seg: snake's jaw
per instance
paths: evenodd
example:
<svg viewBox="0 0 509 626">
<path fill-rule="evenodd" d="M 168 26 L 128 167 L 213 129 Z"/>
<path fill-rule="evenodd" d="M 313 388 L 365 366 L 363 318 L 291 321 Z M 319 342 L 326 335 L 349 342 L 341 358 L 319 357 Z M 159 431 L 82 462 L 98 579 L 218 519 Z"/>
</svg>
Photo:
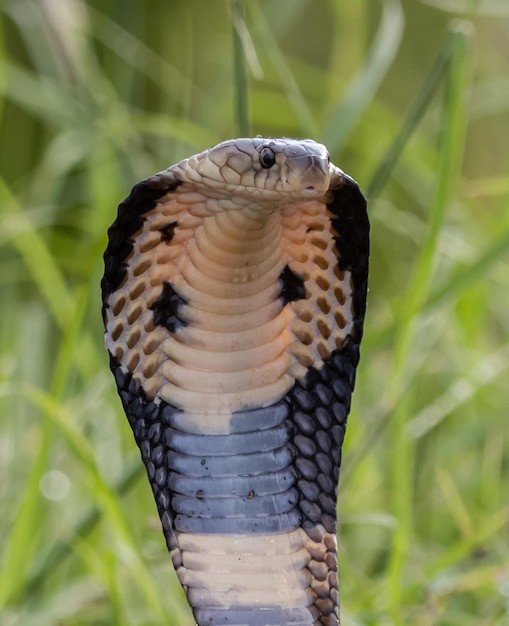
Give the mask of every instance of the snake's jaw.
<svg viewBox="0 0 509 626">
<path fill-rule="evenodd" d="M 342 444 L 355 378 L 366 303 L 369 237 L 366 203 L 354 180 L 330 163 L 325 147 L 309 140 L 256 138 L 227 141 L 177 164 L 135 186 L 110 227 L 102 287 L 106 342 L 119 394 L 145 463 L 170 553 L 198 624 L 333 626 L 339 624 L 336 546 L 336 495 Z"/>
</svg>

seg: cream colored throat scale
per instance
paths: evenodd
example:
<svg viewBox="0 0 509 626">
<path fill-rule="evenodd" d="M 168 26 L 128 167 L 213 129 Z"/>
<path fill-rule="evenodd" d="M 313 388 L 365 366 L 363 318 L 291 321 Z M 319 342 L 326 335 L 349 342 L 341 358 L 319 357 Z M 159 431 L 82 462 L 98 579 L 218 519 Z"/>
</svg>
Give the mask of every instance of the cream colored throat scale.
<svg viewBox="0 0 509 626">
<path fill-rule="evenodd" d="M 365 201 L 355 181 L 331 163 L 325 146 L 310 140 L 256 138 L 231 139 L 182 161 L 137 184 L 121 206 L 109 233 L 102 284 L 106 344 L 118 391 L 146 467 L 171 558 L 198 625 L 335 625 L 339 623 L 336 541 L 336 500 L 342 444 L 359 355 L 366 301 L 369 247 L 369 226 Z"/>
</svg>

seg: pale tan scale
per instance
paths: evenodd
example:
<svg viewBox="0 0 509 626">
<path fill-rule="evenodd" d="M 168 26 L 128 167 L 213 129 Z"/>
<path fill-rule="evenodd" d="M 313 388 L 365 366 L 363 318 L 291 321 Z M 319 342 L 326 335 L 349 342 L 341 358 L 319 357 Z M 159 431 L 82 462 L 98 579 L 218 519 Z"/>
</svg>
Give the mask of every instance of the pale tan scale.
<svg viewBox="0 0 509 626">
<path fill-rule="evenodd" d="M 246 211 L 237 211 L 218 213 L 215 217 L 215 223 L 225 238 L 230 238 L 237 242 L 238 249 L 242 249 L 247 253 L 251 253 L 259 251 L 260 239 L 267 241 L 271 239 L 278 241 L 279 235 L 278 220 L 273 219 L 257 219 L 249 215 L 245 215 Z"/>
<path fill-rule="evenodd" d="M 216 372 L 230 372 L 234 369 L 244 370 L 271 362 L 280 356 L 287 348 L 289 339 L 288 331 L 284 330 L 281 334 L 268 343 L 260 343 L 248 349 L 244 348 L 236 351 L 218 352 L 213 352 L 209 350 L 193 348 L 186 343 L 180 343 L 173 337 L 167 337 L 162 346 L 162 350 L 167 358 L 179 364 L 184 364 L 191 369 L 208 371 L 207 364 L 213 360 Z"/>
<path fill-rule="evenodd" d="M 320 312 L 315 318 L 316 322 L 316 327 L 321 336 L 326 340 L 330 337 L 332 330 L 332 325 L 330 320 L 327 316 Z"/>
<path fill-rule="evenodd" d="M 313 330 L 310 324 L 306 323 L 299 319 L 296 319 L 291 325 L 292 332 L 299 341 L 306 346 L 310 346 L 314 341 Z"/>
<path fill-rule="evenodd" d="M 266 287 L 255 293 L 241 298 L 235 298 L 221 297 L 203 293 L 202 291 L 188 284 L 186 280 L 178 274 L 173 281 L 174 287 L 183 299 L 193 303 L 193 308 L 203 311 L 207 311 L 219 314 L 228 311 L 232 314 L 244 313 L 257 310 L 264 307 L 275 300 L 279 296 L 280 288 L 279 284 L 275 283 Z"/>
<path fill-rule="evenodd" d="M 140 243 L 139 249 L 141 253 L 147 253 L 154 249 L 160 243 L 161 239 L 160 232 L 150 232 L 150 230 Z"/>
<path fill-rule="evenodd" d="M 279 233 L 277 229 L 273 232 L 262 231 L 256 236 L 252 233 L 252 238 L 247 242 L 242 238 L 236 237 L 234 231 L 231 236 L 222 231 L 217 219 L 206 219 L 195 231 L 195 239 L 200 250 L 206 255 L 212 254 L 211 259 L 224 265 L 245 261 L 248 254 L 251 264 L 259 257 L 260 253 L 271 254 L 276 250 L 280 248 Z"/>
<path fill-rule="evenodd" d="M 179 194 L 178 202 L 183 205 L 187 204 L 191 204 L 195 206 L 203 205 L 205 200 L 203 193 L 196 191 L 184 191 Z"/>
<path fill-rule="evenodd" d="M 306 548 L 302 547 L 295 552 L 289 553 L 288 558 L 284 559 L 279 567 L 275 561 L 267 566 L 267 557 L 266 553 L 247 552 L 238 556 L 237 560 L 233 560 L 231 554 L 224 553 L 220 554 L 210 552 L 197 554 L 197 553 L 185 550 L 182 554 L 182 564 L 186 569 L 191 570 L 207 572 L 228 572 L 242 574 L 248 569 L 255 572 L 258 571 L 279 572 L 277 571 L 291 572 L 295 569 L 299 570 L 303 570 L 310 561 L 310 553 Z M 272 569 L 268 568 L 272 565 Z"/>
<path fill-rule="evenodd" d="M 311 583 L 312 575 L 304 569 L 289 569 L 285 572 L 281 570 L 272 572 L 258 569 L 253 571 L 250 575 L 250 589 L 246 590 L 244 581 L 234 581 L 232 577 L 242 572 L 246 569 L 238 566 L 237 570 L 221 572 L 220 570 L 215 570 L 213 583 L 215 592 L 220 591 L 231 598 L 238 597 L 242 593 L 242 601 L 248 606 L 266 604 L 268 595 L 272 594 L 274 589 L 281 585 L 282 579 L 285 574 L 290 575 L 294 581 L 298 592 L 290 595 L 294 598 L 300 596 L 303 588 L 307 587 Z M 200 589 L 197 584 L 194 571 L 186 568 L 181 583 L 196 590 Z M 278 589 L 277 593 L 282 597 L 285 593 Z M 210 583 L 202 589 L 210 588 Z"/>
<path fill-rule="evenodd" d="M 112 354 L 117 361 L 118 362 L 122 362 L 124 354 L 124 351 L 121 345 L 117 344 L 113 346 L 112 350 Z"/>
<path fill-rule="evenodd" d="M 143 313 L 144 307 L 140 301 L 135 301 L 130 304 L 126 313 L 126 319 L 129 324 L 133 324 Z"/>
<path fill-rule="evenodd" d="M 304 344 L 300 342 L 295 342 L 291 344 L 290 349 L 292 354 L 297 360 L 299 364 L 303 366 L 307 369 L 313 365 L 314 361 L 314 356 L 312 351 L 309 347 Z"/>
<path fill-rule="evenodd" d="M 285 374 L 279 379 L 264 386 L 258 386 L 258 380 L 254 388 L 243 391 L 228 393 L 209 393 L 191 392 L 168 382 L 164 383 L 160 388 L 159 396 L 167 402 L 185 411 L 204 415 L 211 414 L 226 414 L 231 415 L 235 411 L 257 407 L 269 406 L 274 403 L 274 398 L 281 398 L 287 393 L 293 384 L 294 380 L 290 374 Z"/>
<path fill-rule="evenodd" d="M 152 286 L 159 286 L 168 279 L 167 270 L 167 265 L 175 263 L 178 258 L 185 254 L 185 249 L 183 245 L 176 245 L 170 248 L 159 248 L 157 255 L 154 255 L 153 266 L 150 272 L 150 281 Z"/>
<path fill-rule="evenodd" d="M 244 270 L 243 276 L 239 271 L 237 275 L 238 277 L 236 281 L 228 282 L 208 276 L 194 265 L 188 257 L 182 257 L 178 267 L 179 271 L 185 279 L 191 286 L 201 290 L 205 293 L 214 296 L 236 298 L 246 297 L 260 292 L 269 285 L 277 282 L 284 266 L 280 263 L 273 266 L 267 274 L 257 277 L 250 277 L 249 271 Z M 228 314 L 228 310 L 224 313 Z"/>
<path fill-rule="evenodd" d="M 123 332 L 125 325 L 121 318 L 116 318 L 113 322 L 109 328 L 108 326 L 108 331 L 111 337 L 114 342 L 118 341 L 118 340 Z"/>
<path fill-rule="evenodd" d="M 321 294 L 317 297 L 316 302 L 318 307 L 323 313 L 327 315 L 330 312 L 331 308 L 331 304 L 327 294 Z"/>
<path fill-rule="evenodd" d="M 278 380 L 284 376 L 289 366 L 289 358 L 285 351 L 274 359 L 258 366 L 251 365 L 248 369 L 241 369 L 234 353 L 230 355 L 230 362 L 227 377 L 221 372 L 193 369 L 187 364 L 181 365 L 171 360 L 166 360 L 161 367 L 161 373 L 167 381 L 185 390 L 200 393 L 233 393 L 249 391 Z M 238 354 L 239 360 L 241 362 L 241 354 Z"/>
<path fill-rule="evenodd" d="M 291 317 L 291 313 L 283 310 L 277 317 L 256 328 L 256 333 L 251 329 L 235 332 L 220 332 L 189 326 L 184 328 L 174 335 L 174 339 L 179 342 L 197 348 L 204 348 L 216 352 L 226 352 L 244 350 L 263 344 L 276 339 L 289 325 Z"/>
<path fill-rule="evenodd" d="M 305 264 L 309 258 L 309 254 L 304 246 L 304 243 L 296 243 L 292 241 L 286 245 L 286 250 L 289 258 L 292 259 L 295 268 L 298 268 L 301 264 Z"/>
<path fill-rule="evenodd" d="M 141 330 L 139 326 L 135 326 L 130 328 L 125 340 L 127 346 L 131 351 L 138 342 L 141 336 Z"/>
<path fill-rule="evenodd" d="M 334 290 L 333 290 L 336 300 L 340 305 L 344 305 L 346 301 L 346 297 L 345 292 L 341 283 L 336 283 L 334 286 Z"/>
<path fill-rule="evenodd" d="M 319 234 L 315 234 L 314 236 L 310 238 L 310 243 L 317 248 L 324 251 L 328 249 L 328 243 L 326 239 L 321 237 Z"/>
<path fill-rule="evenodd" d="M 329 290 L 330 284 L 330 280 L 328 276 L 323 272 L 315 271 L 313 275 L 313 279 L 318 287 L 325 292 Z"/>
<path fill-rule="evenodd" d="M 168 264 L 174 261 L 175 258 L 178 258 L 179 255 L 183 254 L 183 250 L 178 250 L 174 251 L 174 250 L 170 248 L 165 248 L 167 249 L 162 249 L 155 259 L 155 264 L 165 266 L 167 269 Z"/>
<path fill-rule="evenodd" d="M 249 169 L 243 173 L 242 176 L 241 181 L 243 185 L 248 186 L 254 186 L 255 184 L 255 177 L 256 173 L 253 169 Z"/>
<path fill-rule="evenodd" d="M 119 291 L 112 296 L 112 299 L 110 305 L 113 316 L 118 316 L 123 309 L 126 303 L 126 296 L 123 292 Z"/>
<path fill-rule="evenodd" d="M 141 296 L 141 295 L 145 290 L 147 286 L 146 282 L 143 278 L 138 280 L 133 283 L 129 290 L 129 299 L 133 300 Z"/>
<path fill-rule="evenodd" d="M 327 258 L 323 255 L 316 254 L 313 258 L 314 263 L 320 268 L 323 270 L 327 270 L 329 266 L 329 262 Z"/>
<path fill-rule="evenodd" d="M 265 254 L 262 252 L 264 248 L 264 241 L 260 242 L 260 248 L 256 255 L 245 256 L 245 260 L 236 265 L 230 265 L 220 264 L 206 257 L 199 249 L 196 240 L 191 240 L 187 247 L 187 253 L 190 260 L 196 268 L 198 266 L 205 275 L 220 281 L 237 283 L 240 282 L 251 282 L 261 277 L 265 277 L 274 268 L 280 266 L 280 259 L 281 255 L 277 249 L 272 250 Z"/>
<path fill-rule="evenodd" d="M 241 177 L 238 172 L 237 172 L 227 165 L 219 167 L 219 172 L 226 184 L 233 183 L 237 185 L 241 183 Z"/>
<path fill-rule="evenodd" d="M 139 384 L 143 385 L 144 390 L 148 397 L 154 397 L 158 398 L 161 397 L 160 390 L 164 380 L 162 377 L 156 374 L 149 377 L 145 377 L 142 371 L 138 371 L 134 378 Z"/>
<path fill-rule="evenodd" d="M 143 377 L 148 378 L 152 377 L 156 372 L 164 360 L 164 356 L 159 352 L 154 354 L 143 360 L 142 369 Z"/>
<path fill-rule="evenodd" d="M 280 314 L 281 309 L 277 302 L 270 302 L 265 306 L 256 310 L 237 314 L 233 320 L 227 313 L 219 314 L 206 311 L 202 311 L 185 305 L 181 306 L 182 317 L 193 326 L 227 334 L 250 330 L 253 332 L 259 327 L 275 319 Z"/>
<path fill-rule="evenodd" d="M 340 270 L 339 266 L 336 265 L 334 268 L 334 274 L 338 280 L 342 283 L 344 282 L 346 272 L 342 270 Z"/>
<path fill-rule="evenodd" d="M 216 220 L 208 220 L 195 230 L 199 233 L 200 241 L 204 239 L 208 240 L 208 246 L 213 249 L 221 250 L 228 259 L 230 254 L 245 254 L 246 250 L 258 249 L 258 245 L 251 242 L 242 245 L 243 241 L 233 237 L 229 237 L 222 232 Z"/>
<path fill-rule="evenodd" d="M 143 345 L 143 351 L 146 356 L 148 356 L 152 354 L 160 347 L 167 336 L 167 332 L 161 327 L 157 327 L 159 328 L 152 329 L 151 333 L 146 335 Z"/>
<path fill-rule="evenodd" d="M 197 606 L 207 606 L 226 607 L 238 604 L 253 606 L 259 604 L 280 606 L 284 608 L 308 607 L 316 601 L 316 590 L 324 597 L 327 591 L 329 598 L 337 585 L 335 578 L 329 581 L 327 576 L 322 580 L 315 579 L 311 568 L 323 579 L 321 563 L 325 564 L 328 555 L 336 550 L 336 537 L 322 530 L 323 541 L 319 542 L 312 541 L 302 528 L 291 532 L 272 535 L 221 535 L 180 534 L 181 564 L 176 570 L 181 583 L 188 588 L 189 599 Z M 279 572 L 277 582 L 272 578 Z"/>
<path fill-rule="evenodd" d="M 129 371 L 135 371 L 138 364 L 140 360 L 140 356 L 139 352 L 132 350 L 128 352 L 126 365 L 127 365 Z"/>
<path fill-rule="evenodd" d="M 291 366 L 290 371 L 294 379 L 299 380 L 304 380 L 308 372 L 309 367 L 301 364 L 301 362 L 294 357 L 294 360 Z M 310 356 L 311 361 L 315 364 L 317 356 L 316 352 L 308 349 L 308 353 Z M 321 369 L 318 365 L 316 369 Z"/>
<path fill-rule="evenodd" d="M 310 323 L 313 318 L 313 314 L 314 310 L 312 304 L 309 300 L 298 300 L 292 304 L 292 309 L 299 319 L 306 323 Z"/>
<path fill-rule="evenodd" d="M 136 260 L 133 264 L 132 271 L 132 275 L 135 277 L 139 276 L 151 267 L 153 260 L 145 255 L 143 257 Z"/>
<path fill-rule="evenodd" d="M 285 207 L 285 208 L 282 212 L 282 222 L 286 231 L 285 235 L 288 239 L 295 235 L 295 231 L 303 231 L 302 224 L 302 212 L 298 204 L 294 204 L 289 207 Z"/>
<path fill-rule="evenodd" d="M 153 315 L 147 314 L 143 316 L 143 326 L 146 333 L 147 342 L 148 340 L 149 342 L 151 338 L 151 334 L 154 333 L 155 329 L 156 329 L 154 323 Z"/>
<path fill-rule="evenodd" d="M 330 358 L 332 350 L 330 348 L 328 342 L 321 338 L 318 338 L 315 343 L 317 351 L 323 361 L 327 360 L 326 359 Z"/>
<path fill-rule="evenodd" d="M 343 309 L 336 307 L 335 306 L 334 313 L 334 317 L 335 323 L 340 327 L 338 328 L 344 329 L 347 325 L 348 321 L 343 311 Z"/>
<path fill-rule="evenodd" d="M 292 582 L 297 591 L 278 590 L 273 585 L 269 589 L 252 592 L 250 587 L 246 588 L 246 584 L 242 584 L 237 580 L 236 585 L 227 590 L 220 588 L 211 590 L 203 583 L 201 587 L 195 587 L 189 582 L 180 584 L 186 584 L 188 588 L 187 594 L 189 602 L 195 607 L 226 608 L 237 606 L 241 603 L 247 606 L 265 605 L 269 603 L 274 606 L 278 606 L 291 608 L 298 607 L 307 607 L 313 602 L 296 582 Z M 252 583 L 248 578 L 247 583 Z"/>
</svg>

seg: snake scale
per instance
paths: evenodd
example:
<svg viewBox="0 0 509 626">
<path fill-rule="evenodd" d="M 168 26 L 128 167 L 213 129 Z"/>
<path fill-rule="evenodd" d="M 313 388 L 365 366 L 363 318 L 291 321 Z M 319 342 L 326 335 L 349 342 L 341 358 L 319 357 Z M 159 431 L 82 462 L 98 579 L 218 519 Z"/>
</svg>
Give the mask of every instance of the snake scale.
<svg viewBox="0 0 509 626">
<path fill-rule="evenodd" d="M 358 361 L 366 304 L 369 246 L 369 225 L 365 201 L 356 182 L 331 162 L 326 147 L 310 140 L 256 138 L 228 140 L 182 161 L 135 185 L 109 230 L 102 287 L 106 345 L 121 400 L 141 453 L 158 509 L 167 546 L 198 625 L 334 625 L 339 623 L 336 524 L 336 499 L 342 445 Z"/>
</svg>

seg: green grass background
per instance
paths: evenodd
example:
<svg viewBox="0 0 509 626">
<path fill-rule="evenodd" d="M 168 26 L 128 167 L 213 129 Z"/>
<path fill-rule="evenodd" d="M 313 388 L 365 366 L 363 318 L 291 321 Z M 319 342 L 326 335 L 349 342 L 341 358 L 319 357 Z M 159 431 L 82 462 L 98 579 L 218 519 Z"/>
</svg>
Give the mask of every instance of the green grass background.
<svg viewBox="0 0 509 626">
<path fill-rule="evenodd" d="M 370 289 L 365 338 L 345 447 L 339 498 L 342 625 L 500 626 L 509 624 L 509 460 L 508 456 L 509 278 L 509 3 L 505 0 L 245 0 L 154 0 L 142 3 L 113 0 L 4 0 L 1 5 L 0 76 L 0 623 L 4 626 L 187 625 L 193 622 L 165 548 L 150 490 L 118 399 L 102 345 L 99 288 L 107 228 L 134 182 L 221 140 L 244 133 L 311 137 L 328 145 L 334 162 L 356 178 L 369 198 L 372 233 Z"/>
</svg>

